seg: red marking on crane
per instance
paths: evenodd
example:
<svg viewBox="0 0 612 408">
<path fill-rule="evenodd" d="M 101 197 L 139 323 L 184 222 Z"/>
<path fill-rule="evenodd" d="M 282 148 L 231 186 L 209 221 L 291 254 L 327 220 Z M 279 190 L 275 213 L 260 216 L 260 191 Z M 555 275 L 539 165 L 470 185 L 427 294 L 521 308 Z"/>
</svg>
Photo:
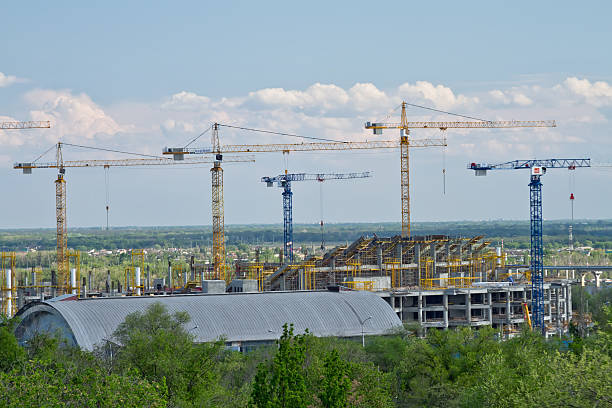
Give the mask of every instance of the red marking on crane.
<svg viewBox="0 0 612 408">
<path fill-rule="evenodd" d="M 570 195 L 570 200 L 574 200 L 574 196 L 572 192 Z"/>
</svg>

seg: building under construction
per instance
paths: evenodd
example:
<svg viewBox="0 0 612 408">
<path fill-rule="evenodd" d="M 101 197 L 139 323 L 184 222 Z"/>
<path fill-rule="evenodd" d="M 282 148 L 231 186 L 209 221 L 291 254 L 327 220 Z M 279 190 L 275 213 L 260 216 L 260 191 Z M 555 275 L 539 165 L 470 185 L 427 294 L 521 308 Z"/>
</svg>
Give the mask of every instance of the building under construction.
<svg viewBox="0 0 612 408">
<path fill-rule="evenodd" d="M 312 256 L 297 264 L 287 264 L 275 269 L 263 264 L 250 264 L 250 270 L 239 278 L 257 279 L 259 290 L 267 291 L 322 290 L 329 287 L 338 286 L 353 290 L 363 290 L 376 292 L 387 301 L 403 322 L 419 324 L 423 328 L 441 328 L 490 325 L 510 336 L 518 332 L 522 324 L 528 324 L 531 307 L 531 283 L 528 268 L 507 268 L 501 248 L 492 249 L 482 236 L 467 238 L 439 235 L 383 238 L 375 236 L 368 238 L 362 237 L 351 244 L 334 248 L 322 256 Z M 545 321 L 548 335 L 566 333 L 572 315 L 571 298 L 571 280 L 557 277 L 549 277 L 545 285 Z"/>
<path fill-rule="evenodd" d="M 161 299 L 178 294 L 214 294 L 244 292 L 287 292 L 287 301 L 303 291 L 319 292 L 332 290 L 362 292 L 369 292 L 384 300 L 402 323 L 415 323 L 423 329 L 490 325 L 506 336 L 511 336 L 519 331 L 523 324 L 529 324 L 531 305 L 531 286 L 529 270 L 525 268 L 510 268 L 505 265 L 505 256 L 500 248 L 491 248 L 482 236 L 467 238 L 435 235 L 406 238 L 398 236 L 387 238 L 374 236 L 361 238 L 348 245 L 335 247 L 321 256 L 311 256 L 298 263 L 288 264 L 249 262 L 238 262 L 235 271 L 231 272 L 227 268 L 226 280 L 219 279 L 209 265 L 201 264 L 192 257 L 189 270 L 177 269 L 169 264 L 166 277 L 152 276 L 144 264 L 143 251 L 132 250 L 132 267 L 127 269 L 124 284 L 111 282 L 109 272 L 105 290 L 92 291 L 91 279 L 81 278 L 79 268 L 71 268 L 70 286 L 59 293 L 67 293 L 61 299 L 80 302 L 83 297 L 118 297 L 157 296 Z M 22 308 L 27 309 L 26 301 L 46 302 L 57 293 L 58 282 L 42 282 L 33 274 L 30 287 L 15 282 L 14 255 L 3 257 L 3 276 L 8 277 L 2 287 L 4 312 L 9 315 Z M 566 334 L 572 314 L 571 299 L 571 284 L 578 280 L 547 271 L 545 290 L 545 321 L 547 335 Z"/>
</svg>

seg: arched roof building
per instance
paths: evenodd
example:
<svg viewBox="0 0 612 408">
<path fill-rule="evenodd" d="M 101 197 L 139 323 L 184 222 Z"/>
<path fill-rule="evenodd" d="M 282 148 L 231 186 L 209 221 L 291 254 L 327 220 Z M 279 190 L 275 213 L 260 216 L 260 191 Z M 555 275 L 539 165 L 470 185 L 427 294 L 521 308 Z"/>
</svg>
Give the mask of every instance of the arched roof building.
<svg viewBox="0 0 612 408">
<path fill-rule="evenodd" d="M 303 333 L 306 328 L 316 336 L 354 337 L 361 336 L 362 330 L 369 335 L 384 334 L 401 325 L 401 321 L 388 303 L 374 293 L 345 291 L 337 292 L 321 291 L 311 292 L 275 292 L 203 295 L 121 297 L 69 300 L 53 299 L 28 305 L 17 314 L 22 319 L 15 332 L 22 344 L 34 335 L 43 332 L 58 333 L 72 345 L 91 351 L 96 345 L 112 340 L 113 332 L 128 314 L 138 311 L 142 312 L 155 301 L 165 305 L 170 312 L 185 311 L 192 317 L 187 329 L 193 334 L 198 342 L 214 341 L 222 337 L 230 344 L 243 346 L 250 343 L 270 342 L 280 337 L 283 323 L 293 323 L 296 333 Z"/>
</svg>

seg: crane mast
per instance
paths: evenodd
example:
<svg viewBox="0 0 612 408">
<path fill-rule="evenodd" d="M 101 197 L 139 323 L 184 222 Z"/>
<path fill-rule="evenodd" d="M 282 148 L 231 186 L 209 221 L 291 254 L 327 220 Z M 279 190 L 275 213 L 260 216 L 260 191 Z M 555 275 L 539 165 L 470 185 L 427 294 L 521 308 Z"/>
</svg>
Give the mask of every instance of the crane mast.
<svg viewBox="0 0 612 408">
<path fill-rule="evenodd" d="M 476 176 L 485 176 L 488 170 L 504 170 L 527 169 L 531 170 L 529 187 L 530 191 L 530 266 L 532 285 L 532 313 L 533 317 L 529 322 L 545 335 L 546 329 L 544 319 L 545 314 L 544 307 L 543 262 L 544 249 L 543 242 L 542 184 L 541 178 L 549 168 L 565 168 L 572 170 L 578 167 L 591 167 L 590 159 L 586 158 L 576 159 L 516 160 L 498 164 L 481 164 L 473 162 L 469 164 L 467 168 L 474 171 Z"/>
<path fill-rule="evenodd" d="M 293 193 L 291 187 L 291 182 L 304 181 L 317 181 L 322 182 L 326 180 L 344 180 L 360 178 L 366 178 L 370 177 L 370 172 L 364 172 L 360 173 L 319 173 L 315 174 L 299 173 L 287 173 L 272 177 L 262 177 L 261 181 L 266 183 L 268 187 L 272 187 L 275 183 L 283 189 L 282 195 L 283 199 L 283 260 L 288 264 L 292 264 L 294 259 L 293 248 L 293 236 L 292 199 Z"/>
</svg>

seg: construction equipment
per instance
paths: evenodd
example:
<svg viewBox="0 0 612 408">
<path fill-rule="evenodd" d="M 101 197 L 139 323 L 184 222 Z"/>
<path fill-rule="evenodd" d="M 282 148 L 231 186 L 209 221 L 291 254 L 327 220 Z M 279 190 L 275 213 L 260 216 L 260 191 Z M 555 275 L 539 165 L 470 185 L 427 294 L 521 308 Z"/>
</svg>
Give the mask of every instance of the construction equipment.
<svg viewBox="0 0 612 408">
<path fill-rule="evenodd" d="M 398 141 L 374 141 L 356 142 L 334 141 L 329 140 L 247 128 L 238 128 L 243 130 L 268 133 L 283 136 L 290 136 L 320 140 L 316 142 L 279 144 L 220 145 L 218 133 L 220 127 L 237 128 L 234 126 L 216 123 L 212 125 L 211 148 L 192 148 L 188 147 L 168 148 L 163 148 L 163 154 L 173 156 L 174 160 L 180 161 L 185 159 L 185 155 L 201 155 L 214 154 L 216 159 L 214 166 L 211 170 L 212 176 L 212 208 L 213 230 L 213 269 L 219 275 L 225 275 L 225 254 L 224 231 L 223 200 L 223 172 L 221 166 L 224 153 L 263 153 L 280 152 L 284 153 L 295 152 L 352 150 L 398 148 L 400 145 Z M 409 142 L 411 147 L 445 146 L 445 140 L 435 139 L 420 139 Z"/>
<path fill-rule="evenodd" d="M 107 151 L 111 149 L 88 147 L 59 142 L 55 145 L 56 151 L 56 162 L 22 162 L 13 164 L 15 169 L 21 169 L 24 174 L 31 174 L 33 169 L 49 168 L 58 169 L 58 174 L 55 182 L 56 188 L 56 238 L 58 289 L 58 294 L 67 293 L 70 288 L 67 251 L 66 193 L 66 180 L 64 176 L 66 168 L 103 167 L 160 166 L 183 164 L 197 164 L 210 163 L 211 159 L 195 159 L 179 162 L 162 157 L 143 155 L 139 156 L 149 156 L 145 158 L 135 158 L 111 160 L 79 160 L 63 161 L 62 145 L 97 150 Z M 232 162 L 254 162 L 252 156 L 246 157 L 231 157 L 226 160 Z"/>
<path fill-rule="evenodd" d="M 27 121 L 23 122 L 15 121 L 11 121 L 7 122 L 0 122 L 0 130 L 18 130 L 40 128 L 51 128 L 50 121 Z"/>
<path fill-rule="evenodd" d="M 183 160 L 186 155 L 198 155 L 215 154 L 219 163 L 210 171 L 213 171 L 213 241 L 217 246 L 212 248 L 216 259 L 224 259 L 223 230 L 222 177 L 221 163 L 224 153 L 246 153 L 328 151 L 399 148 L 401 152 L 402 206 L 402 236 L 410 237 L 410 225 L 408 163 L 408 149 L 412 147 L 443 147 L 447 145 L 445 135 L 439 139 L 408 139 L 408 128 L 430 128 L 444 130 L 448 128 L 502 128 L 525 127 L 552 127 L 556 126 L 554 121 L 535 121 L 527 122 L 521 121 L 435 122 L 408 122 L 406 118 L 406 102 L 402 102 L 402 121 L 398 123 L 366 123 L 366 129 L 373 129 L 374 134 L 381 134 L 383 129 L 400 129 L 400 140 L 367 141 L 361 142 L 338 141 L 265 130 L 261 130 L 218 123 L 212 124 L 211 147 L 203 148 L 182 147 L 164 148 L 162 152 L 166 155 L 172 155 L 175 160 Z M 220 145 L 218 131 L 221 126 L 229 128 L 258 132 L 282 136 L 286 136 L 317 140 L 316 142 L 280 144 Z M 215 270 L 222 268 L 220 264 L 215 263 Z M 189 144 L 196 140 L 199 136 L 193 140 Z"/>
<path fill-rule="evenodd" d="M 525 323 L 526 321 L 530 330 L 532 329 L 532 324 L 529 309 L 528 305 L 525 301 L 522 305 L 523 309 Z"/>
<path fill-rule="evenodd" d="M 286 263 L 292 264 L 294 259 L 293 252 L 293 233 L 292 210 L 292 196 L 291 183 L 299 181 L 317 181 L 322 182 L 326 180 L 344 180 L 360 178 L 366 178 L 370 177 L 370 172 L 363 172 L 361 173 L 333 173 L 329 174 L 323 173 L 314 174 L 300 173 L 289 174 L 287 173 L 272 177 L 262 177 L 261 181 L 266 183 L 268 187 L 272 187 L 275 183 L 283 189 L 282 195 L 283 199 L 283 239 L 283 258 Z"/>
<path fill-rule="evenodd" d="M 545 334 L 544 311 L 543 266 L 543 242 L 542 233 L 543 227 L 542 204 L 542 185 L 540 178 L 551 168 L 566 168 L 572 170 L 579 167 L 591 167 L 590 159 L 572 159 L 518 160 L 497 164 L 489 164 L 469 163 L 467 168 L 475 171 L 475 176 L 485 176 L 488 170 L 500 170 L 531 169 L 530 186 L 530 251 L 531 259 L 530 266 L 532 285 L 532 304 L 533 326 Z"/>
<path fill-rule="evenodd" d="M 467 121 L 409 122 L 407 119 L 406 110 L 407 102 L 402 102 L 401 109 L 401 121 L 398 123 L 378 123 L 366 122 L 365 129 L 372 129 L 375 135 L 381 135 L 384 129 L 400 129 L 401 176 L 401 195 L 402 227 L 402 237 L 406 238 L 410 237 L 410 205 L 409 182 L 409 149 L 412 145 L 409 136 L 409 129 L 414 128 L 431 128 L 443 131 L 450 128 L 472 129 L 487 128 L 506 128 L 529 127 L 556 127 L 555 121 L 487 121 L 483 120 L 473 121 Z M 442 112 L 437 110 L 429 108 L 424 108 L 435 111 Z M 444 146 L 446 146 L 446 140 L 444 136 Z"/>
</svg>

